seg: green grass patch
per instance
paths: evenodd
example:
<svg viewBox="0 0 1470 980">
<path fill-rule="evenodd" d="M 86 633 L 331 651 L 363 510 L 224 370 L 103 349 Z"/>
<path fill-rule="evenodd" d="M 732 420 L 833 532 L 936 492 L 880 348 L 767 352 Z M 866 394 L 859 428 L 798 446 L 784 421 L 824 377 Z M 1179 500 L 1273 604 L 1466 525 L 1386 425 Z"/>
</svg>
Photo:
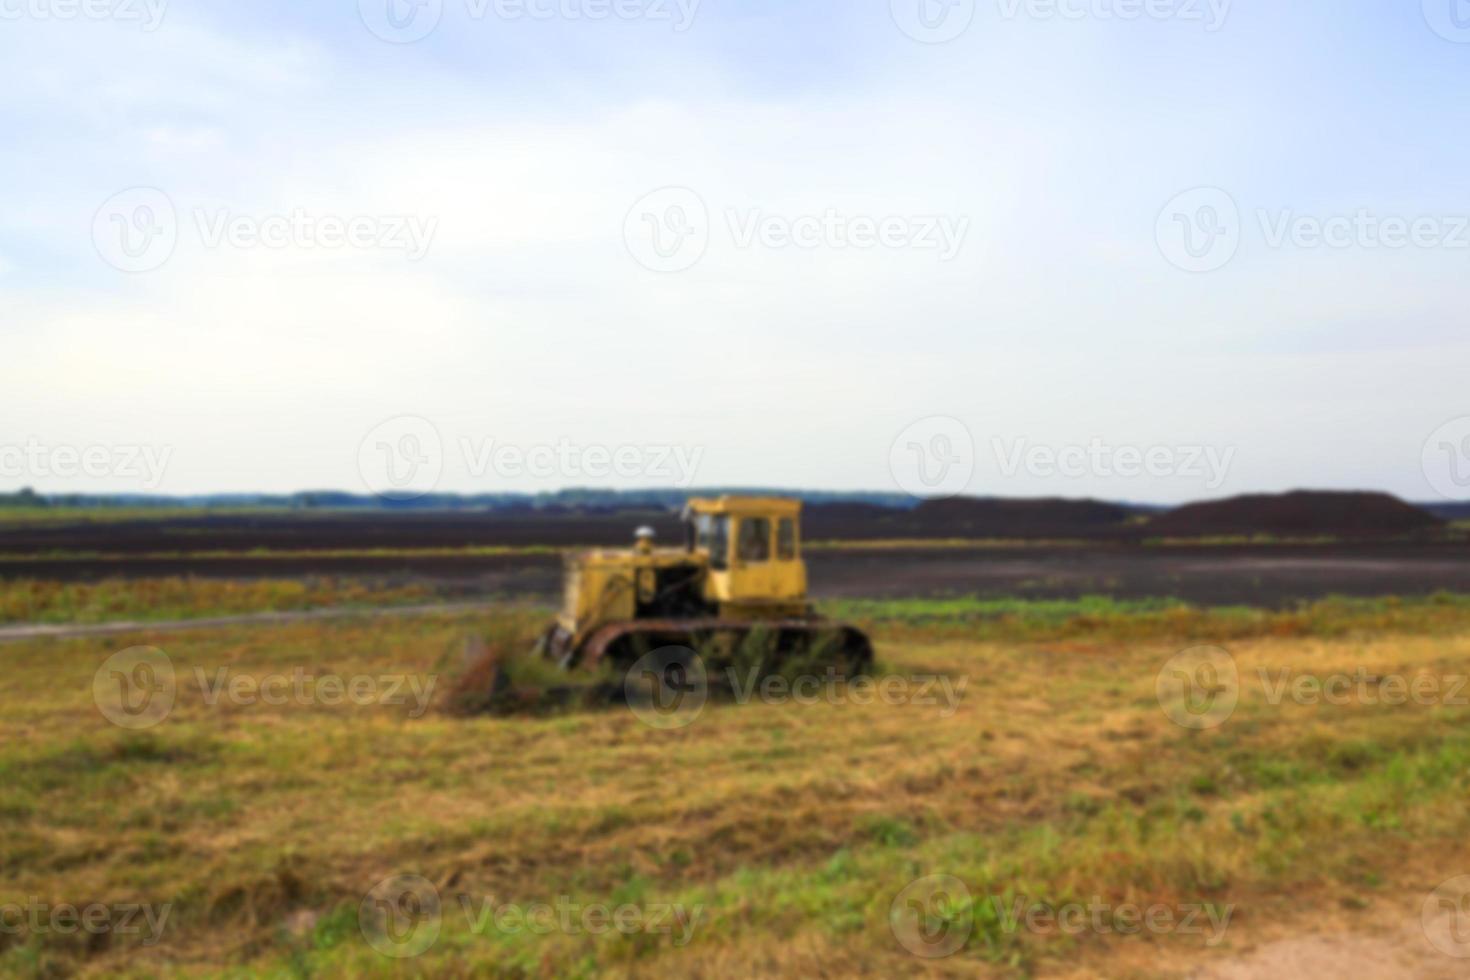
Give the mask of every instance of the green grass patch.
<svg viewBox="0 0 1470 980">
<path fill-rule="evenodd" d="M 351 578 L 245 579 L 240 580 L 186 577 L 145 579 L 115 578 L 94 582 L 61 582 L 45 579 L 19 579 L 0 581 L 0 623 L 70 624 L 81 625 L 121 620 L 164 621 L 214 616 L 274 612 L 293 612 L 329 608 L 366 608 L 431 602 L 437 597 L 433 587 L 422 583 L 391 584 Z"/>
<path fill-rule="evenodd" d="M 1104 596 L 1036 600 L 972 597 L 840 600 L 821 604 L 824 612 L 835 618 L 864 624 L 924 630 L 982 640 L 1031 641 L 1054 639 L 1141 640 L 1180 637 L 1217 641 L 1263 636 L 1340 637 L 1367 630 L 1418 633 L 1447 631 L 1470 627 L 1470 595 L 1446 592 L 1418 598 L 1384 597 L 1371 598 L 1335 597 L 1278 610 L 1241 606 L 1200 607 L 1173 598 L 1120 599 Z"/>
</svg>

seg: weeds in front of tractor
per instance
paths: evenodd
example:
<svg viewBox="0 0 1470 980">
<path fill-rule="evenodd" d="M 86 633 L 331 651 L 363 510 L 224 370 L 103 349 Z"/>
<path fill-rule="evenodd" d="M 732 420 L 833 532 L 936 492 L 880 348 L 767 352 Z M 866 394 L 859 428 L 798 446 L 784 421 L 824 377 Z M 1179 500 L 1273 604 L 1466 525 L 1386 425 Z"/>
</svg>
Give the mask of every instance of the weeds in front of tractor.
<svg viewBox="0 0 1470 980">
<path fill-rule="evenodd" d="M 817 634 L 811 641 L 804 640 L 794 644 L 782 640 L 779 630 L 762 625 L 753 629 L 731 647 L 713 641 L 702 644 L 698 652 L 707 669 L 731 679 L 744 678 L 748 683 L 776 677 L 789 683 L 805 678 L 844 679 L 859 672 L 872 673 L 871 669 L 855 667 L 846 662 L 843 637 L 837 629 Z M 721 696 L 734 695 L 733 685 L 721 684 L 711 686 Z"/>
<path fill-rule="evenodd" d="M 449 671 L 451 683 L 443 708 L 449 713 L 457 716 L 491 715 L 504 717 L 542 715 L 565 711 L 605 708 L 614 704 L 623 679 L 607 664 L 601 670 L 567 671 L 524 644 L 490 643 L 469 640 L 459 667 Z"/>
<path fill-rule="evenodd" d="M 611 669 L 567 671 L 541 654 L 535 638 L 542 627 L 538 613 L 527 611 L 512 617 L 501 617 L 456 640 L 438 661 L 437 669 L 448 681 L 446 694 L 440 706 L 449 714 L 464 717 L 479 715 L 511 716 L 548 714 L 568 710 L 582 710 L 609 705 L 615 685 L 622 683 Z"/>
<path fill-rule="evenodd" d="M 595 667 L 563 668 L 541 654 L 525 621 L 502 622 L 464 640 L 458 656 L 447 655 L 440 661 L 440 673 L 451 681 L 441 706 L 452 715 L 533 715 L 569 711 L 605 710 L 626 704 L 630 698 L 644 703 L 660 698 L 659 686 L 671 683 L 678 688 L 698 687 L 700 697 L 720 701 L 734 700 L 744 683 L 747 690 L 759 682 L 776 677 L 791 683 L 808 677 L 837 683 L 855 673 L 842 659 L 843 639 L 838 630 L 817 635 L 814 641 L 793 644 L 776 629 L 759 624 L 742 636 L 712 635 L 697 639 L 693 646 L 652 647 L 646 639 L 625 656 L 624 662 L 605 661 Z M 661 677 L 673 670 L 679 675 L 658 680 L 645 675 L 644 668 Z"/>
</svg>

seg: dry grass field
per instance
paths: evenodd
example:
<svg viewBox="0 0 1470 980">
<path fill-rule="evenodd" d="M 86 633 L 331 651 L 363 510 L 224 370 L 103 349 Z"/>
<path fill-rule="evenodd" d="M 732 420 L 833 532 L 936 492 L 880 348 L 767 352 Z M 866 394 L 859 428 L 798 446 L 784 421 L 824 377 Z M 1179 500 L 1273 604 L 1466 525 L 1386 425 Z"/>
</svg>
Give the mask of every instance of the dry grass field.
<svg viewBox="0 0 1470 980">
<path fill-rule="evenodd" d="M 1439 882 L 1470 871 L 1470 696 L 1453 679 L 1470 673 L 1470 603 L 1441 596 L 1431 600 L 1336 601 L 1286 613 L 1193 610 L 1175 603 L 852 602 L 832 611 L 860 618 L 876 636 L 886 689 L 826 686 L 653 719 L 622 705 L 536 717 L 454 718 L 440 709 L 471 635 L 509 643 L 532 633 L 545 611 L 511 604 L 483 613 L 6 644 L 0 686 L 0 866 L 0 974 L 8 976 L 726 976 L 777 975 L 1188 976 L 1193 969 L 1250 970 L 1251 948 L 1278 935 L 1400 936 Z M 153 644 L 166 659 L 172 708 L 127 715 L 117 678 L 101 668 L 123 648 Z M 1167 688 L 1177 653 L 1205 644 L 1224 648 L 1237 674 L 1175 703 Z M 1462 966 L 1416 932 L 1426 974 Z M 1351 679 L 1346 697 L 1311 697 L 1311 680 Z M 65 907 L 101 909 L 91 931 L 66 918 Z M 159 671 L 127 680 L 164 690 Z M 1047 916 L 1082 906 L 1070 925 Z M 1399 678 L 1416 695 L 1394 704 Z"/>
</svg>

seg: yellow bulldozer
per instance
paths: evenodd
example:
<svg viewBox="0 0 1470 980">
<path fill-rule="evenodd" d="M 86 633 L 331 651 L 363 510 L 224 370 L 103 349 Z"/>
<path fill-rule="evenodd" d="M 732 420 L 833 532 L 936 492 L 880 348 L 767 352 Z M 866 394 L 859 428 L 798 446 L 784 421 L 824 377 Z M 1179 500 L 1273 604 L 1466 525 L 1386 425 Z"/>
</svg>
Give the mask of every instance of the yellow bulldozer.
<svg viewBox="0 0 1470 980">
<path fill-rule="evenodd" d="M 817 616 L 807 598 L 807 575 L 800 532 L 801 501 L 792 499 L 725 496 L 718 499 L 691 499 L 684 510 L 685 540 L 680 548 L 656 548 L 652 529 L 639 528 L 632 550 L 592 550 L 567 557 L 564 609 L 538 642 L 539 651 L 565 668 L 583 667 L 624 669 L 648 653 L 661 648 L 682 647 L 701 652 L 730 651 L 757 638 L 777 656 L 814 656 L 850 675 L 864 672 L 873 662 L 873 647 L 861 630 Z"/>
</svg>

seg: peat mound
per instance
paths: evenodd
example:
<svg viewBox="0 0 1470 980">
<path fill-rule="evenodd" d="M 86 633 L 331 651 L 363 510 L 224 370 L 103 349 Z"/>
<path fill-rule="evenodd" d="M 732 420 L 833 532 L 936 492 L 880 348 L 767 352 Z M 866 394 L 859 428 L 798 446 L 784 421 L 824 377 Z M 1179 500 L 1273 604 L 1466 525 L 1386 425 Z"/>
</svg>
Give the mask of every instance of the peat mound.
<svg viewBox="0 0 1470 980">
<path fill-rule="evenodd" d="M 1251 495 L 1182 506 L 1152 520 L 1147 526 L 1149 536 L 1183 537 L 1268 534 L 1277 535 L 1327 535 L 1356 537 L 1405 534 L 1442 527 L 1442 519 L 1386 493 L 1298 491 L 1279 495 Z"/>
</svg>

